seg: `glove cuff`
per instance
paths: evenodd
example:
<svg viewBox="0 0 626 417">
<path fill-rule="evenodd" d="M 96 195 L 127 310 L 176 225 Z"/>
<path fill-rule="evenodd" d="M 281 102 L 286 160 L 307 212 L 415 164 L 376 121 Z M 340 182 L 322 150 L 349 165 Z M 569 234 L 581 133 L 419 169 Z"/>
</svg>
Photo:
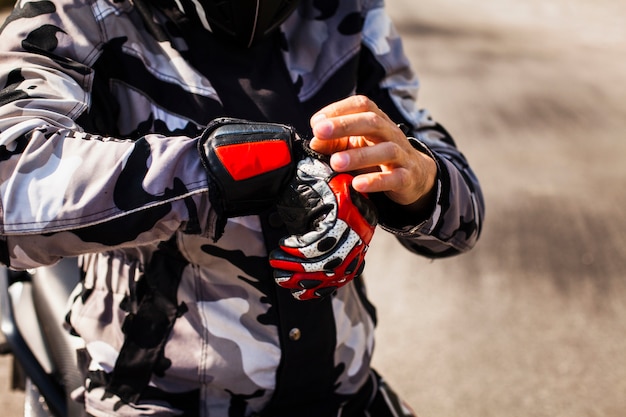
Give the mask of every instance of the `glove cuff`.
<svg viewBox="0 0 626 417">
<path fill-rule="evenodd" d="M 283 189 L 292 178 L 295 170 L 294 146 L 296 141 L 301 142 L 292 126 L 270 123 L 263 123 L 231 118 L 220 118 L 211 122 L 198 141 L 198 151 L 208 178 L 211 208 L 209 229 L 214 240 L 218 240 L 222 235 L 228 218 L 260 213 L 273 205 Z"/>
</svg>

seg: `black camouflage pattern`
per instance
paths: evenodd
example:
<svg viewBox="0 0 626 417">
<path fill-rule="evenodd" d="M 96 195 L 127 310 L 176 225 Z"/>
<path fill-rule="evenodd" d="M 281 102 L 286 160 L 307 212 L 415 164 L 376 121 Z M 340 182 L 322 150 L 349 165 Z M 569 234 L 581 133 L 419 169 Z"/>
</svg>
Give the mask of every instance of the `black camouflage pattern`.
<svg viewBox="0 0 626 417">
<path fill-rule="evenodd" d="M 277 388 L 277 370 L 283 359 L 284 345 L 268 260 L 268 247 L 258 215 L 229 219 L 223 236 L 217 243 L 208 238 L 209 184 L 196 150 L 198 139 L 207 123 L 233 109 L 227 97 L 221 97 L 201 64 L 191 65 L 189 45 L 194 41 L 169 20 L 173 15 L 147 7 L 148 13 L 129 0 L 20 0 L 0 32 L 0 261 L 20 270 L 51 264 L 63 257 L 80 255 L 84 279 L 68 315 L 72 328 L 84 339 L 91 359 L 85 391 L 79 393 L 91 415 L 170 415 L 175 409 L 189 414 L 216 417 L 247 416 L 265 409 Z M 415 104 L 419 85 L 402 50 L 400 39 L 384 10 L 383 0 L 305 0 L 281 27 L 280 41 L 288 87 L 296 93 L 289 108 L 307 116 L 323 105 L 357 92 L 372 97 L 395 121 L 409 126 L 418 148 L 433 155 L 439 165 L 438 200 L 430 218 L 393 222 L 394 216 L 381 217 L 381 225 L 411 251 L 431 257 L 449 256 L 471 249 L 480 234 L 484 207 L 477 179 L 447 133 Z M 185 309 L 175 321 L 155 365 L 149 386 L 136 403 L 126 403 L 105 390 L 126 337 L 123 323 L 137 311 L 145 292 L 147 268 L 160 243 L 172 238 L 185 261 L 175 299 Z M 344 399 L 357 392 L 369 378 L 375 317 L 357 282 L 340 289 L 328 304 L 332 378 L 337 414 Z M 200 404 L 189 404 L 189 399 L 200 398 Z M 292 123 L 303 127 L 302 119 Z"/>
</svg>

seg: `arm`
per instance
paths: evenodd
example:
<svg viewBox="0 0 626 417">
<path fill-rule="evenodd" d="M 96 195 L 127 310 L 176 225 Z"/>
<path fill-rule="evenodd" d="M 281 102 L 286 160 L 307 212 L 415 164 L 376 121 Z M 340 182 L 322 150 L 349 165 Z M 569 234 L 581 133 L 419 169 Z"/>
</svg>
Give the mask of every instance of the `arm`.
<svg viewBox="0 0 626 417">
<path fill-rule="evenodd" d="M 374 8 L 368 13 L 364 26 L 364 42 L 360 62 L 358 95 L 327 106 L 312 117 L 311 123 L 315 137 L 311 145 L 319 152 L 330 154 L 332 168 L 341 172 L 358 172 L 353 181 L 354 188 L 370 195 L 379 208 L 381 226 L 398 237 L 401 242 L 412 251 L 431 257 L 450 256 L 467 250 L 474 245 L 480 233 L 484 211 L 482 194 L 477 178 L 445 129 L 431 119 L 427 112 L 416 107 L 418 83 L 402 50 L 400 39 L 382 8 Z M 396 124 L 407 126 L 406 134 Z"/>
<path fill-rule="evenodd" d="M 90 66 L 97 58 L 105 41 L 98 22 L 91 13 L 92 4 L 75 9 L 40 1 L 35 10 L 32 3 L 26 3 L 11 16 L 0 35 L 1 54 L 0 59 L 0 211 L 0 261 L 19 269 L 52 263 L 60 257 L 130 245 L 139 245 L 165 239 L 182 227 L 198 233 L 208 210 L 206 174 L 198 157 L 195 138 L 146 135 L 135 141 L 92 134 L 83 130 L 77 120 L 90 109 L 94 99 L 92 88 L 94 73 Z"/>
</svg>

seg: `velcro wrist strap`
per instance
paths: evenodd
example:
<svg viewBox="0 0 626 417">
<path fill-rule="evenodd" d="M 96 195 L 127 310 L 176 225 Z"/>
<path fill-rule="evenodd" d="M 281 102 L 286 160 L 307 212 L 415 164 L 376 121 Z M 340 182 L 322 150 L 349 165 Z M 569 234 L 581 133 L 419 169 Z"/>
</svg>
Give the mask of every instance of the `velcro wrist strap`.
<svg viewBox="0 0 626 417">
<path fill-rule="evenodd" d="M 270 207 L 293 176 L 295 167 L 293 146 L 297 137 L 294 129 L 286 125 L 270 123 L 263 123 L 231 118 L 221 118 L 212 121 L 199 140 L 198 149 L 209 180 L 210 202 L 216 218 L 215 231 L 212 237 L 217 240 L 222 233 L 227 218 L 248 215 L 257 214 Z"/>
</svg>

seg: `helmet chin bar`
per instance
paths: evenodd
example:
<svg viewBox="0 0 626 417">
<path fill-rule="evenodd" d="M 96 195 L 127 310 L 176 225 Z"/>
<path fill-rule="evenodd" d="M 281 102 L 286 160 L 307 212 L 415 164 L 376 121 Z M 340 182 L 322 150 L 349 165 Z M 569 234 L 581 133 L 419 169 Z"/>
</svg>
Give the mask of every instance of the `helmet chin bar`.
<svg viewBox="0 0 626 417">
<path fill-rule="evenodd" d="M 222 38 L 229 40 L 242 47 L 249 48 L 257 41 L 273 31 L 288 18 L 298 5 L 301 0 L 175 0 L 179 8 L 185 14 L 196 17 L 205 29 Z"/>
</svg>

